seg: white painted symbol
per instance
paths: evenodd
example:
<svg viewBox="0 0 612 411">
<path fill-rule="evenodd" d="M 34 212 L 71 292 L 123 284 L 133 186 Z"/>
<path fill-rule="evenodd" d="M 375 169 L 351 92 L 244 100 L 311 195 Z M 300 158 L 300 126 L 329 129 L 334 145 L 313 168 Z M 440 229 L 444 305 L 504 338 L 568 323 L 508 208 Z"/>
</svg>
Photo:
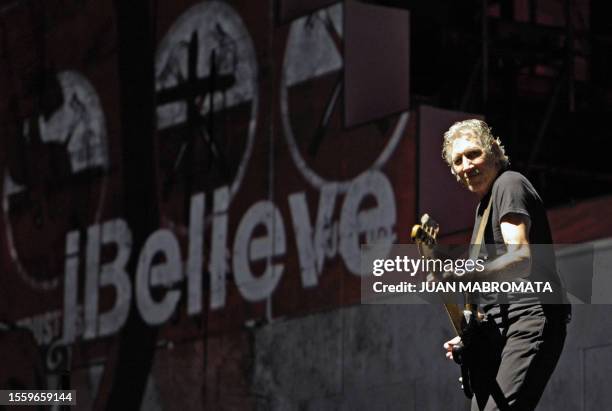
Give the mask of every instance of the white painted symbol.
<svg viewBox="0 0 612 411">
<path fill-rule="evenodd" d="M 58 78 L 63 91 L 64 101 L 62 107 L 51 115 L 48 120 L 40 115 L 38 119 L 41 140 L 46 143 L 67 143 L 72 172 L 77 173 L 84 170 L 98 167 L 107 168 L 108 164 L 105 118 L 96 91 L 84 76 L 74 71 L 64 71 L 59 74 Z"/>
<path fill-rule="evenodd" d="M 190 77 L 190 47 L 197 41 L 196 55 L 191 57 L 198 60 L 195 68 L 196 80 L 202 80 L 210 77 L 213 49 L 215 53 L 214 64 L 219 77 L 226 76 L 231 84 L 224 88 L 216 84 L 213 98 L 214 112 L 250 102 L 250 119 L 243 152 L 236 172 L 230 186 L 230 196 L 235 195 L 241 184 L 252 150 L 256 130 L 258 106 L 257 67 L 254 45 L 242 20 L 229 4 L 219 1 L 206 1 L 193 6 L 179 17 L 159 45 L 156 58 L 156 89 L 159 93 L 188 84 Z M 157 129 L 162 130 L 187 122 L 188 114 L 188 102 L 178 99 L 158 106 L 157 111 Z M 210 110 L 210 97 L 207 93 L 198 97 L 199 101 L 198 114 L 204 117 Z"/>
<path fill-rule="evenodd" d="M 321 189 L 327 183 L 337 183 L 339 192 L 343 193 L 347 191 L 351 184 L 353 177 L 340 181 L 332 181 L 324 177 L 312 168 L 301 154 L 291 122 L 289 102 L 289 89 L 295 85 L 342 69 L 343 63 L 342 58 L 327 27 L 332 27 L 338 34 L 342 36 L 342 4 L 340 3 L 294 21 L 291 26 L 285 51 L 280 92 L 281 117 L 284 134 L 287 140 L 292 158 L 298 168 L 305 178 L 314 188 Z M 379 169 L 386 163 L 397 146 L 403 135 L 409 119 L 409 112 L 404 112 L 398 118 L 385 147 L 368 169 L 372 170 Z"/>
<path fill-rule="evenodd" d="M 105 170 L 109 169 L 108 141 L 104 114 L 96 91 L 90 82 L 81 74 L 75 71 L 65 71 L 58 73 L 57 78 L 62 90 L 63 104 L 46 119 L 42 114 L 37 118 L 38 132 L 37 138 L 49 149 L 52 145 L 63 146 L 66 151 L 71 176 L 75 177 L 89 170 Z M 53 251 L 44 249 L 46 241 L 58 232 L 63 234 L 65 227 L 56 226 L 65 223 L 59 215 L 50 216 L 48 209 L 72 207 L 71 198 L 62 197 L 64 204 L 52 204 L 48 194 L 51 190 L 56 191 L 59 187 L 37 187 L 36 191 L 25 182 L 19 184 L 6 169 L 3 174 L 4 182 L 2 205 L 4 216 L 6 221 L 5 230 L 10 256 L 16 266 L 18 275 L 34 289 L 49 290 L 57 288 L 60 272 L 49 273 L 32 272 L 23 261 L 25 250 L 17 246 L 16 231 L 17 227 L 32 225 L 32 221 L 16 223 L 12 221 L 12 197 L 27 195 L 29 199 L 26 209 L 39 208 L 45 209 L 49 224 L 42 234 L 43 238 L 27 238 L 32 242 L 27 251 L 33 248 L 49 253 Z M 94 193 L 95 210 L 92 210 L 94 222 L 100 219 L 106 191 L 106 180 L 103 176 L 101 184 L 87 194 Z M 23 127 L 23 136 L 26 140 L 26 151 L 33 136 L 27 121 Z M 44 181 L 44 176 L 31 176 L 38 181 Z"/>
</svg>

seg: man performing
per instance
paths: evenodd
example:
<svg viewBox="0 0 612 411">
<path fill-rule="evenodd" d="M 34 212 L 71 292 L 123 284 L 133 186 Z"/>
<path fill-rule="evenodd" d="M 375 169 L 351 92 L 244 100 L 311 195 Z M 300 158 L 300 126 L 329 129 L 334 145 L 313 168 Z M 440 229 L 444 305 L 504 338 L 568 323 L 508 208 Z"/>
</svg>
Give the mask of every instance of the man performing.
<svg viewBox="0 0 612 411">
<path fill-rule="evenodd" d="M 539 266 L 533 244 L 552 244 L 550 229 L 541 199 L 529 181 L 519 173 L 508 170 L 509 160 L 499 139 L 493 136 L 487 124 L 479 120 L 467 120 L 454 124 L 444 135 L 442 155 L 457 180 L 480 199 L 476 214 L 472 244 L 484 213 L 489 216 L 484 229 L 484 243 L 506 251 L 492 254 L 487 246 L 489 260 L 483 273 L 476 273 L 470 280 L 505 281 L 521 278 L 533 280 Z M 522 300 L 518 302 L 510 298 L 508 304 L 499 304 L 499 300 L 489 301 L 480 299 L 485 318 L 482 322 L 495 332 L 494 344 L 478 344 L 478 346 L 491 348 L 494 354 L 482 355 L 479 351 L 473 354 L 476 358 L 474 377 L 472 384 L 475 394 L 472 400 L 472 410 L 534 410 L 561 354 L 566 334 L 566 325 L 569 314 L 569 305 L 543 304 L 539 301 Z M 460 342 L 460 336 L 444 343 L 447 358 L 452 359 L 452 347 Z M 559 283 L 554 265 L 547 278 Z"/>
</svg>

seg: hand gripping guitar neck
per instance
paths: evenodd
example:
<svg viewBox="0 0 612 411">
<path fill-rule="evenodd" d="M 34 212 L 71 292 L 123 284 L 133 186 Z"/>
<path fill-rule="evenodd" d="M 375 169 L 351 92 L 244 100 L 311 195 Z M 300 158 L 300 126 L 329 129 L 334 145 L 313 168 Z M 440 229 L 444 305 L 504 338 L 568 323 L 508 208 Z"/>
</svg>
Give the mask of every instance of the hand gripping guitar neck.
<svg viewBox="0 0 612 411">
<path fill-rule="evenodd" d="M 468 398 L 472 397 L 473 393 L 470 381 L 470 376 L 469 365 L 471 360 L 470 355 L 470 350 L 467 349 L 476 332 L 478 321 L 477 309 L 476 305 L 468 303 L 468 295 L 464 293 L 464 304 L 444 303 L 445 308 L 454 330 L 461 338 L 461 342 L 453 347 L 453 358 L 455 362 L 461 366 L 461 380 L 463 391 Z M 421 255 L 430 258 L 434 256 L 434 248 L 437 242 L 436 238 L 439 231 L 439 224 L 425 213 L 421 218 L 421 224 L 414 225 L 411 232 L 411 237 L 418 247 Z M 429 273 L 427 277 L 428 281 L 436 281 L 434 273 Z"/>
</svg>

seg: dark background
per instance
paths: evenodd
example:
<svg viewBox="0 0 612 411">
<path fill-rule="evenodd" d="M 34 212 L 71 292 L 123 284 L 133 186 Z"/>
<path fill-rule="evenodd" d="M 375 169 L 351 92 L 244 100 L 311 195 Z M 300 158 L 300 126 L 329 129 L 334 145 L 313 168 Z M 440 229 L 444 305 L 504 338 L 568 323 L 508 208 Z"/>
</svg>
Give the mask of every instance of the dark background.
<svg viewBox="0 0 612 411">
<path fill-rule="evenodd" d="M 513 168 L 529 177 L 545 201 L 556 243 L 592 242 L 605 251 L 612 232 L 608 120 L 612 110 L 612 27 L 608 3 L 602 0 L 427 1 L 173 0 L 7 0 L 0 1 L 0 150 L 2 206 L 0 222 L 0 389 L 77 388 L 79 409 L 405 409 L 457 409 L 462 394 L 454 385 L 456 369 L 441 360 L 441 343 L 450 331 L 440 307 L 360 307 L 359 243 L 408 243 L 410 228 L 425 211 L 443 223 L 442 242 L 468 242 L 474 202 L 457 186 L 440 157 L 442 134 L 454 121 L 470 117 L 484 118 L 504 143 Z M 610 317 L 604 306 L 580 308 L 576 315 L 587 320 L 576 333 L 542 404 L 552 409 L 600 409 L 612 399 L 603 387 L 610 372 L 608 327 L 593 320 Z M 171 268 L 137 277 L 149 246 L 151 265 Z M 605 272 L 610 257 L 589 255 L 592 270 Z M 580 372 L 565 374 L 580 357 L 584 362 Z M 141 291 L 148 290 L 153 303 L 146 309 Z M 178 261 L 168 253 L 178 249 Z"/>
</svg>

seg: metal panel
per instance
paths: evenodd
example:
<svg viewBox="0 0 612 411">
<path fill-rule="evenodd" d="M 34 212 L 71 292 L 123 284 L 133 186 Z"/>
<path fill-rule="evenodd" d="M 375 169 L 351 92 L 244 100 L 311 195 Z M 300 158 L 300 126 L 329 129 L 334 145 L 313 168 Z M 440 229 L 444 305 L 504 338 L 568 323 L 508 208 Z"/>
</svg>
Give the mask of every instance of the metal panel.
<svg viewBox="0 0 612 411">
<path fill-rule="evenodd" d="M 348 0 L 345 5 L 345 41 L 344 45 L 345 63 L 344 92 L 345 114 L 344 118 L 346 127 L 361 124 L 409 109 L 410 97 L 409 77 L 410 73 L 410 12 L 406 10 L 372 5 Z"/>
</svg>

